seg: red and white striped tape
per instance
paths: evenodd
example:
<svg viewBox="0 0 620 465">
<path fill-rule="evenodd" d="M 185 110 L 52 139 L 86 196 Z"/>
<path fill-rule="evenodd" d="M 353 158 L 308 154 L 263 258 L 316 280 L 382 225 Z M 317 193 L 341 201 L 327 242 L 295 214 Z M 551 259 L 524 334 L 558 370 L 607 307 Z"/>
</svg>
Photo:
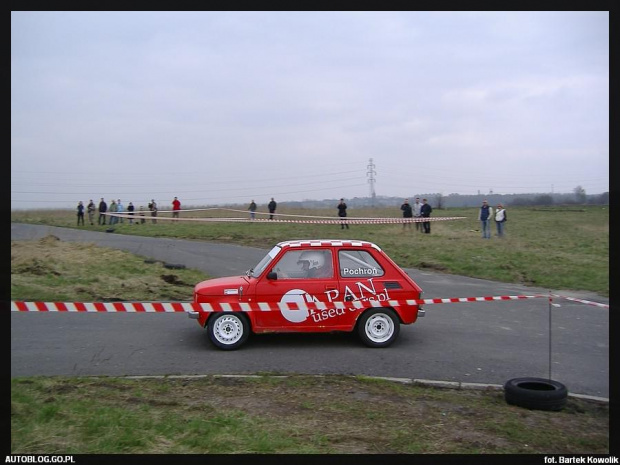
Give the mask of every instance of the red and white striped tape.
<svg viewBox="0 0 620 465">
<path fill-rule="evenodd" d="M 213 312 L 222 311 L 279 311 L 283 309 L 295 310 L 302 309 L 313 309 L 324 310 L 328 308 L 356 308 L 360 309 L 371 306 L 384 306 L 388 307 L 456 303 L 503 301 L 542 298 L 549 297 L 545 295 L 518 295 L 514 296 L 496 296 L 448 298 L 372 301 L 332 302 L 328 303 L 320 302 L 297 303 L 293 302 L 269 303 L 265 302 L 247 303 L 242 302 L 228 303 L 162 302 L 37 302 L 11 301 L 11 311 L 22 312 L 131 312 L 139 313 L 161 312 L 175 312 L 179 313 L 193 311 Z M 610 305 L 562 296 L 553 295 L 573 301 L 608 308 Z"/>
<path fill-rule="evenodd" d="M 263 215 L 273 217 L 284 217 L 333 220 L 337 222 L 353 220 L 376 220 L 391 219 L 400 221 L 405 220 L 410 220 L 413 222 L 434 221 L 447 219 L 442 217 L 417 218 L 387 218 L 365 217 L 348 217 L 336 219 L 332 216 L 306 215 L 296 214 L 274 213 L 255 211 L 254 215 Z M 181 213 L 207 211 L 225 211 L 238 213 L 249 214 L 249 210 L 243 210 L 219 207 L 212 207 L 210 208 L 184 209 L 180 210 L 158 210 L 157 213 Z M 151 217 L 151 212 L 143 210 L 130 215 L 128 212 L 105 212 L 104 215 L 111 216 L 115 216 L 135 219 L 137 215 L 146 219 L 152 218 L 159 219 L 174 219 L 171 217 Z M 217 219 L 249 220 L 247 216 L 243 218 L 214 218 Z M 464 219 L 467 217 L 452 217 L 448 219 Z M 211 219 L 209 218 L 196 218 L 189 217 L 188 219 Z"/>
<path fill-rule="evenodd" d="M 415 301 L 416 302 L 427 304 L 459 303 L 472 302 L 478 302 L 499 301 L 512 300 L 529 299 L 547 297 L 543 295 L 518 295 L 516 296 L 495 296 L 475 297 L 453 298 L 445 298 L 427 299 Z"/>
<path fill-rule="evenodd" d="M 188 218 L 177 218 L 161 216 L 156 217 L 131 215 L 124 213 L 105 213 L 105 215 L 136 220 L 160 220 L 176 222 L 181 221 L 214 222 L 268 223 L 266 224 L 279 223 L 312 224 L 340 224 L 344 223 L 349 224 L 396 224 L 430 222 L 446 221 L 451 220 L 466 219 L 466 217 L 440 217 L 418 218 L 356 218 L 352 217 L 348 218 L 328 219 L 276 219 L 257 218 L 253 219 L 247 218 L 198 218 L 194 217 Z"/>
<path fill-rule="evenodd" d="M 11 301 L 11 311 L 26 312 L 185 312 L 197 310 L 192 302 L 92 302 L 88 303 L 80 302 L 35 302 Z"/>
<path fill-rule="evenodd" d="M 609 306 L 610 305 L 597 302 L 569 297 L 555 294 L 551 294 L 552 296 L 562 298 L 567 300 L 589 305 L 595 306 L 603 308 L 609 308 Z"/>
</svg>

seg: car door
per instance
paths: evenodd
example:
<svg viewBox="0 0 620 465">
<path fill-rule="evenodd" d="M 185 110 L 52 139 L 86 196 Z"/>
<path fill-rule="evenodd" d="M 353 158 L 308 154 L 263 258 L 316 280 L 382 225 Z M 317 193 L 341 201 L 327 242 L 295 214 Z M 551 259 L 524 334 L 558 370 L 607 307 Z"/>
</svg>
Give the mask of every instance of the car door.
<svg viewBox="0 0 620 465">
<path fill-rule="evenodd" d="M 363 307 L 383 306 L 386 301 L 399 301 L 419 299 L 421 295 L 421 289 L 394 263 L 387 256 L 376 250 L 370 249 L 342 249 L 338 251 L 339 299 L 346 301 L 358 301 L 364 303 Z M 414 322 L 417 317 L 418 311 L 418 305 L 399 305 L 395 309 L 403 322 L 408 324 Z M 356 315 L 364 310 L 358 310 Z"/>
<path fill-rule="evenodd" d="M 332 323 L 321 318 L 321 312 L 303 305 L 304 303 L 320 302 L 329 303 L 329 296 L 338 292 L 338 280 L 334 265 L 334 254 L 331 248 L 322 248 L 312 247 L 311 249 L 297 248 L 289 248 L 280 255 L 261 276 L 257 282 L 255 296 L 256 302 L 268 303 L 257 314 L 255 318 L 255 332 L 276 331 L 310 331 L 325 330 Z M 286 303 L 301 304 L 302 307 L 282 305 Z M 313 267 L 307 267 L 304 263 L 312 260 Z"/>
<path fill-rule="evenodd" d="M 364 302 L 389 300 L 389 295 L 382 278 L 387 274 L 385 268 L 380 262 L 380 257 L 375 257 L 370 250 L 352 249 L 342 249 L 338 251 L 339 296 L 340 300 L 347 301 L 359 301 Z"/>
</svg>

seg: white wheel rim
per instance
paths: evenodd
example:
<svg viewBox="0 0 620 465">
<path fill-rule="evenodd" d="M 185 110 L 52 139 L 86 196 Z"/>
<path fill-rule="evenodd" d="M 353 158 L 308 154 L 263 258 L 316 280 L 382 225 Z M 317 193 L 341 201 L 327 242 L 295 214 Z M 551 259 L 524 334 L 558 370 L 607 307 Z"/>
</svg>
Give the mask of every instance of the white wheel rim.
<svg viewBox="0 0 620 465">
<path fill-rule="evenodd" d="M 387 341 L 394 334 L 394 324 L 391 318 L 384 314 L 374 314 L 366 321 L 365 328 L 365 333 L 370 340 L 375 343 L 381 343 Z"/>
<path fill-rule="evenodd" d="M 229 345 L 235 343 L 241 339 L 243 335 L 243 325 L 239 318 L 235 316 L 230 315 L 228 316 L 220 317 L 215 323 L 213 331 L 214 336 L 220 343 Z"/>
</svg>

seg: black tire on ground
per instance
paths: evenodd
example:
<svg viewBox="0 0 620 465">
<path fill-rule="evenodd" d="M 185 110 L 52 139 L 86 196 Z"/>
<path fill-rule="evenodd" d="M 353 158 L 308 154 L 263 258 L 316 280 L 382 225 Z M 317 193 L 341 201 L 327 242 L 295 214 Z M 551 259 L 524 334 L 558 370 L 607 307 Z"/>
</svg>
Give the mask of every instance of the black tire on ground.
<svg viewBox="0 0 620 465">
<path fill-rule="evenodd" d="M 248 339 L 250 332 L 250 324 L 247 316 L 239 312 L 218 312 L 210 317 L 207 324 L 207 328 L 210 340 L 218 348 L 224 350 L 237 350 Z"/>
<path fill-rule="evenodd" d="M 400 328 L 400 321 L 394 310 L 387 308 L 372 308 L 365 311 L 359 319 L 357 328 L 359 336 L 364 344 L 370 347 L 377 348 L 389 347 L 398 337 Z"/>
<path fill-rule="evenodd" d="M 567 387 L 560 382 L 543 378 L 527 377 L 521 378 L 514 378 L 507 381 L 504 386 L 505 401 L 509 404 L 535 410 L 560 411 L 565 405 L 567 400 L 568 392 Z"/>
</svg>

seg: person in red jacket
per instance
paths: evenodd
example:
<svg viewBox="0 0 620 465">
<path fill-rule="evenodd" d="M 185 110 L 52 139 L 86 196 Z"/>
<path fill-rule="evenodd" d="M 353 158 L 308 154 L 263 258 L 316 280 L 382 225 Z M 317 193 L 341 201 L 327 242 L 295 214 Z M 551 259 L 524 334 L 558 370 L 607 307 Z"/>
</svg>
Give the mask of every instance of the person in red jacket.
<svg viewBox="0 0 620 465">
<path fill-rule="evenodd" d="M 179 212 L 181 208 L 181 204 L 177 197 L 174 197 L 174 200 L 172 201 L 173 211 L 173 218 L 179 218 Z"/>
</svg>

